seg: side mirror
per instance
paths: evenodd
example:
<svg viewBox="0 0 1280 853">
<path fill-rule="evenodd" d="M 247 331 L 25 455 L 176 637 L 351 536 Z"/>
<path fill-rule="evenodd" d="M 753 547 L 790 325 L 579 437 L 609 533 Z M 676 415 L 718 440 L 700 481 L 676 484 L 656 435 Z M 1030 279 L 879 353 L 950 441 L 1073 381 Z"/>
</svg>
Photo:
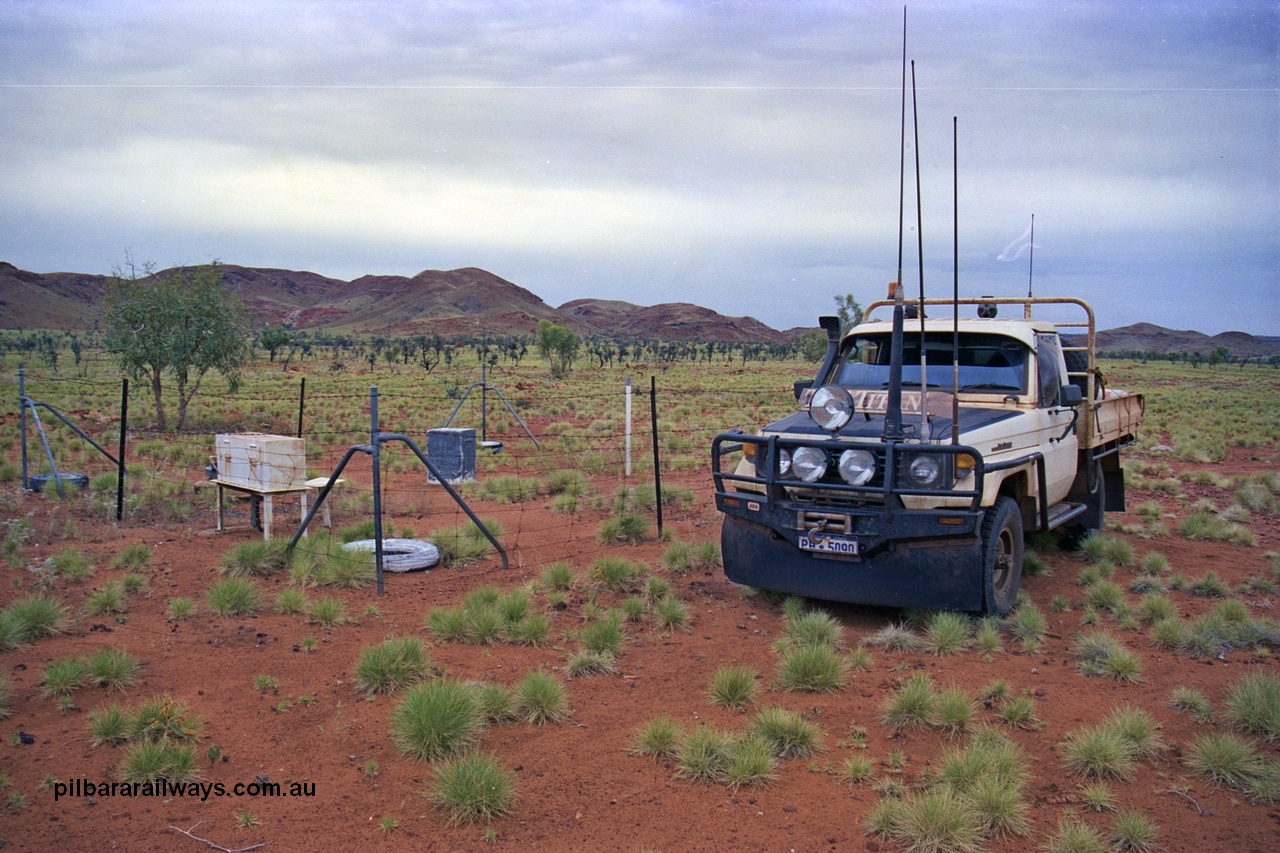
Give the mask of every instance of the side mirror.
<svg viewBox="0 0 1280 853">
<path fill-rule="evenodd" d="M 1066 407 L 1075 407 L 1081 404 L 1083 397 L 1083 392 L 1078 385 L 1069 384 L 1061 387 L 1059 395 L 1059 405 Z"/>
<path fill-rule="evenodd" d="M 803 393 L 813 385 L 813 380 L 809 379 L 803 379 L 794 381 L 793 391 L 795 399 L 799 401 Z"/>
</svg>

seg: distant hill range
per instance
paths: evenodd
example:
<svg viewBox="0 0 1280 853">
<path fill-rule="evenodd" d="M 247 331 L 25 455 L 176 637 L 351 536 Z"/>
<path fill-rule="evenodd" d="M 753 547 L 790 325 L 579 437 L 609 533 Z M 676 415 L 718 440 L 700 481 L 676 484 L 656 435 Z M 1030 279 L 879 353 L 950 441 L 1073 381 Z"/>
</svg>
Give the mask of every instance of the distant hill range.
<svg viewBox="0 0 1280 853">
<path fill-rule="evenodd" d="M 614 300 L 579 299 L 554 308 L 524 288 L 481 269 L 427 270 L 411 277 L 367 275 L 348 282 L 306 272 L 227 265 L 221 266 L 225 283 L 268 325 L 289 324 L 293 329 L 393 335 L 436 334 L 447 337 L 500 333 L 532 333 L 543 318 L 564 325 L 585 336 L 602 335 L 630 339 L 693 340 L 738 343 L 786 343 L 791 337 L 751 317 L 729 317 L 693 304 L 671 303 L 644 307 Z M 71 273 L 32 273 L 0 261 L 0 328 L 88 330 L 100 319 L 101 299 L 110 277 Z"/>
<path fill-rule="evenodd" d="M 430 334 L 453 337 L 498 333 L 532 333 L 543 318 L 565 325 L 584 336 L 601 335 L 627 339 L 720 341 L 730 343 L 785 343 L 804 329 L 776 330 L 751 317 L 730 317 L 690 303 L 667 303 L 645 307 L 617 300 L 577 299 L 554 308 L 529 291 L 482 269 L 426 270 L 412 277 L 367 275 L 348 282 L 307 272 L 225 265 L 221 266 L 226 284 L 268 325 L 288 325 L 298 330 L 395 335 Z M 76 273 L 33 273 L 0 260 L 0 327 L 15 329 L 89 330 L 100 320 L 102 296 L 110 277 Z M 1257 357 L 1280 354 L 1280 340 L 1259 338 L 1237 331 L 1210 336 L 1194 331 L 1175 331 L 1144 323 L 1096 333 L 1099 350 L 1117 352 L 1210 352 L 1223 345 L 1235 356 Z"/>
</svg>

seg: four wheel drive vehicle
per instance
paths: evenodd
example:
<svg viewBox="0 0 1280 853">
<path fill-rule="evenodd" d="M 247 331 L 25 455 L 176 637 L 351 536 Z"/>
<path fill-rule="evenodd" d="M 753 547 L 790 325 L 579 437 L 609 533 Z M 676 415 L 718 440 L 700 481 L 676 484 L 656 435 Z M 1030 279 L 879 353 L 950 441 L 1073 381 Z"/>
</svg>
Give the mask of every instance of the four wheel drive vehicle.
<svg viewBox="0 0 1280 853">
<path fill-rule="evenodd" d="M 805 597 L 884 606 L 963 610 L 1003 616 L 1013 608 L 1021 579 L 1025 532 L 1061 528 L 1076 538 L 1103 527 L 1104 512 L 1124 510 L 1124 484 L 1118 451 L 1135 440 L 1144 407 L 1142 395 L 1105 390 L 1095 362 L 1095 321 L 1092 309 L 1080 299 L 1055 297 L 940 299 L 919 300 L 916 318 L 905 321 L 900 287 L 896 298 L 869 305 L 866 316 L 887 305 L 894 309 L 893 322 L 865 321 L 840 338 L 837 318 L 819 318 L 828 336 L 828 352 L 814 380 L 795 383 L 801 410 L 750 435 L 738 430 L 716 436 L 711 449 L 717 508 L 723 513 L 722 546 L 725 573 L 734 582 Z M 956 306 L 953 317 L 921 319 L 934 306 Z M 1001 305 L 1022 305 L 1022 319 L 998 319 Z M 1033 309 L 1074 317 L 1064 323 L 1032 318 Z M 958 319 L 959 305 L 977 305 L 978 318 Z"/>
</svg>

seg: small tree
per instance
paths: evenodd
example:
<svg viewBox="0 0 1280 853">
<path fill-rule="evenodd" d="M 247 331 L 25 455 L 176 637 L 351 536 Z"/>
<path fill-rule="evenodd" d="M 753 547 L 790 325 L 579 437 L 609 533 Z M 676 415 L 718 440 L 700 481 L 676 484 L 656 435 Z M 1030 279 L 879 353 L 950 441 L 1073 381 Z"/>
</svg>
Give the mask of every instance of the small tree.
<svg viewBox="0 0 1280 853">
<path fill-rule="evenodd" d="M 558 378 L 564 376 L 576 358 L 579 347 L 579 337 L 566 327 L 544 319 L 539 322 L 536 343 L 540 353 L 549 361 L 552 376 Z"/>
<path fill-rule="evenodd" d="M 277 351 L 291 344 L 293 340 L 293 332 L 283 326 L 273 326 L 262 329 L 259 335 L 259 345 L 269 353 L 269 361 L 274 362 Z"/>
<path fill-rule="evenodd" d="M 218 263 L 175 270 L 163 275 L 152 274 L 149 264 L 140 271 L 129 262 L 127 272 L 117 270 L 110 281 L 105 299 L 105 348 L 118 356 L 122 370 L 131 376 L 150 382 L 155 401 L 158 429 L 169 429 L 161 388 L 166 375 L 173 377 L 178 399 L 177 429 L 183 429 L 190 400 L 195 396 L 205 375 L 212 369 L 224 375 L 233 389 L 238 385 L 239 369 L 250 353 L 249 313 L 240 301 L 221 287 L 221 273 Z"/>
<path fill-rule="evenodd" d="M 841 322 L 841 332 L 842 336 L 855 326 L 862 322 L 864 315 L 864 311 L 852 293 L 839 296 L 835 296 L 834 300 L 837 306 L 837 315 Z"/>
</svg>

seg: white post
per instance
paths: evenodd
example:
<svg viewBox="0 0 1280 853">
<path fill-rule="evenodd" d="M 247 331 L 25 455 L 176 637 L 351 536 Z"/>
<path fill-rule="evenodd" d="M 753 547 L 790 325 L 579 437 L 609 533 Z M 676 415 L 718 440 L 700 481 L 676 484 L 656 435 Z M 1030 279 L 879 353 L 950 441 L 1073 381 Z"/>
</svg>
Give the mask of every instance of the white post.
<svg viewBox="0 0 1280 853">
<path fill-rule="evenodd" d="M 631 475 L 631 435 L 632 427 L 631 404 L 631 394 L 632 386 L 631 377 L 626 378 L 625 407 L 626 430 L 625 437 L 625 475 L 628 479 Z"/>
</svg>

